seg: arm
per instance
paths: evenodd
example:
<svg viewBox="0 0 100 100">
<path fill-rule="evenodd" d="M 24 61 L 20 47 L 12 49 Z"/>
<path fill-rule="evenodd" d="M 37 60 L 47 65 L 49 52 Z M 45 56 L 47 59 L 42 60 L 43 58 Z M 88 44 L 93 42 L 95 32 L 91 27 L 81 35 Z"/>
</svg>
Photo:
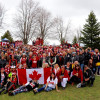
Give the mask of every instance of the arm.
<svg viewBox="0 0 100 100">
<path fill-rule="evenodd" d="M 46 84 L 45 91 L 48 85 L 48 83 L 46 83 Z"/>
<path fill-rule="evenodd" d="M 59 92 L 60 92 L 58 89 L 57 83 L 56 85 L 56 91 Z"/>
</svg>

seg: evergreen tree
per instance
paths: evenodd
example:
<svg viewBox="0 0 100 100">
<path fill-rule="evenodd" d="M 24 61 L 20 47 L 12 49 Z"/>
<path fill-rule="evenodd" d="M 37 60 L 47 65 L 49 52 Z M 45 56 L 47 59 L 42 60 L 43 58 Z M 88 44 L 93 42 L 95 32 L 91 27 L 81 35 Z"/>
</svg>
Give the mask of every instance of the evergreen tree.
<svg viewBox="0 0 100 100">
<path fill-rule="evenodd" d="M 10 42 L 13 42 L 13 39 L 8 29 L 2 37 L 1 35 L 1 39 L 7 38 Z"/>
<path fill-rule="evenodd" d="M 92 10 L 89 15 L 87 21 L 86 19 L 86 24 L 84 26 L 82 31 L 81 32 L 83 36 L 80 38 L 81 42 L 82 43 L 83 43 L 85 47 L 91 47 L 93 49 L 97 48 L 100 49 L 100 23 L 98 22 L 97 21 L 96 16 Z"/>
<path fill-rule="evenodd" d="M 77 37 L 75 35 L 72 43 L 75 44 L 78 42 Z"/>
</svg>

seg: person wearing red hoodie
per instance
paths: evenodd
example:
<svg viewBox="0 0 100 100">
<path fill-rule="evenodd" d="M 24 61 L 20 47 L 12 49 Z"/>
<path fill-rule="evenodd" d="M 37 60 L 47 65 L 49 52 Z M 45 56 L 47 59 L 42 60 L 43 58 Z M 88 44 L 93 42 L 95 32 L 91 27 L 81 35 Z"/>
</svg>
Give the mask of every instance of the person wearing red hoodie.
<svg viewBox="0 0 100 100">
<path fill-rule="evenodd" d="M 27 60 L 26 54 L 24 52 L 20 60 L 20 61 L 23 66 L 24 62 L 25 64 Z"/>
<path fill-rule="evenodd" d="M 31 64 L 31 68 L 37 68 L 38 60 L 38 58 L 36 54 L 34 54 L 32 60 Z"/>
<path fill-rule="evenodd" d="M 61 85 L 63 88 L 64 90 L 65 88 L 68 80 L 69 81 L 70 80 L 69 77 L 67 70 L 66 71 L 64 64 L 62 67 L 61 65 L 61 70 L 59 71 L 59 75 L 58 82 L 62 84 Z"/>
<path fill-rule="evenodd" d="M 83 83 L 83 73 L 81 69 L 79 64 L 75 65 L 75 68 L 73 70 L 72 75 L 73 75 L 70 80 L 70 81 L 72 84 L 73 87 L 74 83 L 74 82 L 78 83 L 82 82 L 80 83 Z"/>
</svg>

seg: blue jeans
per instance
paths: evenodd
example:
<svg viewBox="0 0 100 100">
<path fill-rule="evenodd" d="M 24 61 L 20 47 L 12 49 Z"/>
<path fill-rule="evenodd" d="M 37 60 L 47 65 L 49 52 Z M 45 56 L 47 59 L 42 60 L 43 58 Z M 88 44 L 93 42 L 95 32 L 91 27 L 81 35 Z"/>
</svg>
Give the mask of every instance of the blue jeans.
<svg viewBox="0 0 100 100">
<path fill-rule="evenodd" d="M 40 92 L 43 91 L 45 89 L 46 85 L 45 85 L 36 91 Z M 48 86 L 47 87 L 45 91 L 48 91 L 46 92 L 53 90 L 53 88 Z"/>
<path fill-rule="evenodd" d="M 15 95 L 19 93 L 26 92 L 28 90 L 23 86 L 22 86 L 18 88 L 13 91 L 14 96 Z"/>
<path fill-rule="evenodd" d="M 0 85 L 0 89 L 2 86 L 1 85 L 2 81 L 1 79 Z"/>
<path fill-rule="evenodd" d="M 79 65 L 81 66 L 82 73 L 84 70 L 84 64 Z"/>
</svg>

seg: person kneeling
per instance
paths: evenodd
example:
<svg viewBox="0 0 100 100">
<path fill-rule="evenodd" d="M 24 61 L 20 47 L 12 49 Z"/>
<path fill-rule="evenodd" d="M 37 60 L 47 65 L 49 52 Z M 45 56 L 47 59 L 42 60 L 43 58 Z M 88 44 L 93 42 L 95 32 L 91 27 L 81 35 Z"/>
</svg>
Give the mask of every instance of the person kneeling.
<svg viewBox="0 0 100 100">
<path fill-rule="evenodd" d="M 48 77 L 46 85 L 45 85 L 41 88 L 40 89 L 36 89 L 33 91 L 34 93 L 35 94 L 44 90 L 48 92 L 49 91 L 54 90 L 56 87 L 57 92 L 59 92 L 57 84 L 58 84 L 58 80 L 56 76 L 55 77 L 55 73 L 51 73 L 50 77 Z"/>
<path fill-rule="evenodd" d="M 91 69 L 86 65 L 85 64 L 84 70 L 85 70 L 84 74 L 85 82 L 86 83 L 92 87 L 95 79 L 95 77 Z"/>
<path fill-rule="evenodd" d="M 75 65 L 75 68 L 73 70 L 72 75 L 73 75 L 70 80 L 70 81 L 72 84 L 73 87 L 74 83 L 74 82 L 78 84 L 80 83 L 83 84 L 83 73 L 81 69 L 79 64 Z"/>
<path fill-rule="evenodd" d="M 12 76 L 10 77 L 8 77 L 7 82 L 4 86 L 0 92 L 0 95 L 4 90 L 5 92 L 3 93 L 5 94 L 11 90 L 14 89 L 12 90 L 16 89 L 17 81 L 17 79 L 16 74 L 12 74 Z M 5 90 L 6 90 L 7 91 L 5 91 Z"/>
<path fill-rule="evenodd" d="M 68 80 L 69 82 L 69 76 L 67 70 L 66 71 L 65 66 L 61 66 L 61 70 L 59 72 L 59 82 L 58 86 L 60 84 L 63 88 L 64 89 L 65 89 L 67 82 Z"/>
</svg>

